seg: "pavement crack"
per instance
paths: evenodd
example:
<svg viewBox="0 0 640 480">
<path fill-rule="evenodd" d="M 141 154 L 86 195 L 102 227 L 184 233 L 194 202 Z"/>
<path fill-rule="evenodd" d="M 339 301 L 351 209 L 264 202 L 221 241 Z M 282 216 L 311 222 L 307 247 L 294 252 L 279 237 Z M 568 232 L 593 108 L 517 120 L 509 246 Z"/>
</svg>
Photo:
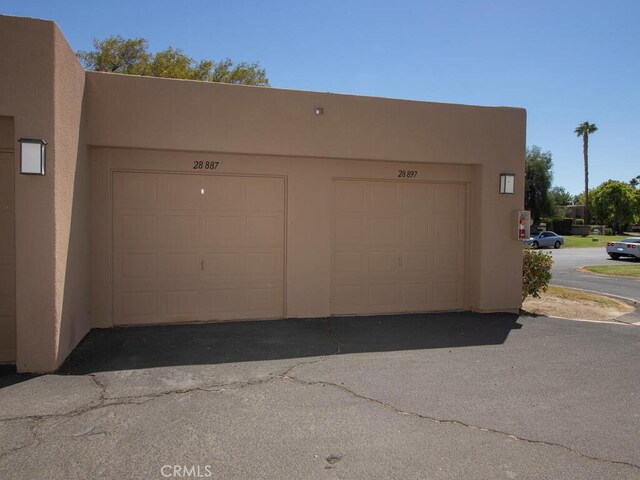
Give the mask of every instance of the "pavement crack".
<svg viewBox="0 0 640 480">
<path fill-rule="evenodd" d="M 331 386 L 346 392 L 351 395 L 358 398 L 378 405 L 391 410 L 400 415 L 410 416 L 418 418 L 438 424 L 447 424 L 459 426 L 465 428 L 503 436 L 521 442 L 531 444 L 542 445 L 550 447 L 563 449 L 577 456 L 594 461 L 630 467 L 640 470 L 640 465 L 629 462 L 593 456 L 583 453 L 571 447 L 555 442 L 527 438 L 518 436 L 512 433 L 471 424 L 459 420 L 438 418 L 414 412 L 403 410 L 391 404 L 378 399 L 361 394 L 342 385 L 325 381 L 310 381 L 291 376 L 282 377 L 303 385 L 311 386 L 316 385 Z"/>
<path fill-rule="evenodd" d="M 53 418 L 72 418 L 94 410 L 114 406 L 130 405 L 134 406 L 141 405 L 153 400 L 174 395 L 183 395 L 195 392 L 221 392 L 227 390 L 244 388 L 286 378 L 291 371 L 299 366 L 323 361 L 327 357 L 322 357 L 314 360 L 297 362 L 283 370 L 271 372 L 264 377 L 245 381 L 237 381 L 195 386 L 191 388 L 172 390 L 119 397 L 107 397 L 107 386 L 98 378 L 97 374 L 93 373 L 88 375 L 99 389 L 99 397 L 82 406 L 67 412 L 35 415 L 28 415 L 0 418 L 0 423 L 22 420 L 38 421 Z"/>
<path fill-rule="evenodd" d="M 32 437 L 30 442 L 17 446 L 7 451 L 0 454 L 0 460 L 6 457 L 23 450 L 29 448 L 36 446 L 40 443 L 37 433 L 37 423 L 32 421 L 28 428 L 29 432 Z"/>
</svg>

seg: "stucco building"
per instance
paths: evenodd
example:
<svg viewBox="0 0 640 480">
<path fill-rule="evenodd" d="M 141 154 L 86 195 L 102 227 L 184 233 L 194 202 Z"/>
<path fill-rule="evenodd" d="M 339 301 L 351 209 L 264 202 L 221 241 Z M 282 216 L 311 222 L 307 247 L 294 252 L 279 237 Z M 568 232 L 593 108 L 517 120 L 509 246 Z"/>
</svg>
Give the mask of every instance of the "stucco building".
<svg viewBox="0 0 640 480">
<path fill-rule="evenodd" d="M 522 209 L 526 115 L 523 109 L 466 106 L 85 72 L 54 22 L 0 15 L 0 361 L 15 363 L 19 371 L 45 372 L 55 370 L 90 329 L 124 325 L 463 310 L 484 312 L 517 311 L 521 304 L 521 244 L 517 236 L 517 211 Z M 46 142 L 46 175 L 20 175 L 20 138 L 41 139 Z M 515 175 L 515 194 L 499 194 L 499 180 L 503 172 Z"/>
</svg>

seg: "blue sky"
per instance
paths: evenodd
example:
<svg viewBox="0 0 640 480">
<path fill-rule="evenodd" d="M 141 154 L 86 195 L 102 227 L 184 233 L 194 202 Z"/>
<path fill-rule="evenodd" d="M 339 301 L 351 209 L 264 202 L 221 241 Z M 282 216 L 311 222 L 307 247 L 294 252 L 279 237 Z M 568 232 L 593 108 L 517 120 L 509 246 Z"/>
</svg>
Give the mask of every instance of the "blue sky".
<svg viewBox="0 0 640 480">
<path fill-rule="evenodd" d="M 583 190 L 582 143 L 572 132 L 581 121 L 596 123 L 600 130 L 590 138 L 590 186 L 595 186 L 610 178 L 627 181 L 640 173 L 637 136 L 640 129 L 640 1 L 543 0 L 371 1 L 330 0 L 316 1 L 254 1 L 76 0 L 0 0 L 0 13 L 56 20 L 73 49 L 90 49 L 92 39 L 115 35 L 147 38 L 153 51 L 178 46 L 195 59 L 220 59 L 229 57 L 236 61 L 260 61 L 274 87 L 455 103 L 525 107 L 528 112 L 527 143 L 552 152 L 554 160 L 554 182 L 575 194 Z"/>
</svg>

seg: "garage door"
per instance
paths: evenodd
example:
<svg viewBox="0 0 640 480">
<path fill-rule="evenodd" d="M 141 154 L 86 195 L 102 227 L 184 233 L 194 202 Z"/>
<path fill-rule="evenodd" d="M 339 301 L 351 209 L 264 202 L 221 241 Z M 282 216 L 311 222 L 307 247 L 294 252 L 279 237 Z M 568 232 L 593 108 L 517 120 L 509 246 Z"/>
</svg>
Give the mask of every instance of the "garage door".
<svg viewBox="0 0 640 480">
<path fill-rule="evenodd" d="M 284 178 L 119 172 L 114 174 L 113 189 L 113 317 L 115 325 L 246 319 L 282 318 L 284 313 L 284 223 L 285 187 Z"/>
<path fill-rule="evenodd" d="M 0 117 L 0 362 L 8 362 L 12 363 L 15 361 L 16 333 L 15 270 L 15 263 L 14 194 L 14 170 L 15 156 L 13 150 L 14 137 L 13 132 L 13 119 L 5 117 Z"/>
<path fill-rule="evenodd" d="M 354 180 L 334 180 L 334 219 L 332 267 L 332 314 L 364 314 L 414 312 L 463 309 L 467 307 L 466 296 L 466 188 L 464 184 L 448 184 Z"/>
</svg>

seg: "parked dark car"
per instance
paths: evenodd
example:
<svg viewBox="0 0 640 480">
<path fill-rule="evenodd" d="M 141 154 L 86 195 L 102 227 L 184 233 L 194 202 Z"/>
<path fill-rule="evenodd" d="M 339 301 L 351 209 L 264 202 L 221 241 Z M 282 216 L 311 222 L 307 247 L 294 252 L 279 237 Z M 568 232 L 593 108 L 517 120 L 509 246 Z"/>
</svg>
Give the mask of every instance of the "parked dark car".
<svg viewBox="0 0 640 480">
<path fill-rule="evenodd" d="M 533 235 L 528 239 L 523 240 L 523 244 L 526 246 L 530 245 L 534 248 L 548 247 L 552 247 L 556 249 L 560 248 L 560 246 L 564 244 L 564 238 L 551 231 L 544 231 L 537 234 Z"/>
</svg>

